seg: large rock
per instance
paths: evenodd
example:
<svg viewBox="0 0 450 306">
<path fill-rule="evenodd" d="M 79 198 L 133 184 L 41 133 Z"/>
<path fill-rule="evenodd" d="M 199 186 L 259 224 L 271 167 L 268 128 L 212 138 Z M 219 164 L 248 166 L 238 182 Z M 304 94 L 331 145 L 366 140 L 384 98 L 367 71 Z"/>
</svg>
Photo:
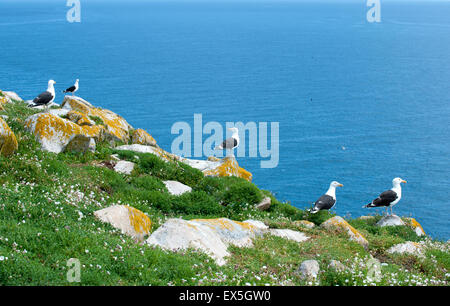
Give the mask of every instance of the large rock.
<svg viewBox="0 0 450 306">
<path fill-rule="evenodd" d="M 276 236 L 280 237 L 298 242 L 303 242 L 309 239 L 311 237 L 306 236 L 304 233 L 288 229 L 270 229 L 270 234 Z"/>
<path fill-rule="evenodd" d="M 74 96 L 65 96 L 61 108 L 76 111 L 86 116 L 84 117 L 95 122 L 97 118 L 97 120 L 102 122 L 97 122 L 97 125 L 105 126 L 105 136 L 110 139 L 116 141 L 120 141 L 127 142 L 130 138 L 129 132 L 131 127 L 125 119 L 120 116 L 109 110 L 95 107 L 90 103 L 86 101 L 81 98 Z"/>
<path fill-rule="evenodd" d="M 408 225 L 415 231 L 418 236 L 425 236 L 426 234 L 423 228 L 420 223 L 415 220 L 417 219 L 411 218 L 404 218 L 405 221 L 407 225 Z"/>
<path fill-rule="evenodd" d="M 391 226 L 404 226 L 405 224 L 400 217 L 399 217 L 395 215 L 388 215 L 390 216 L 385 216 L 381 219 L 378 221 L 376 225 L 380 227 Z"/>
<path fill-rule="evenodd" d="M 310 239 L 302 233 L 289 230 L 270 230 L 265 224 L 260 221 L 254 220 L 247 220 L 243 222 L 234 221 L 224 218 L 219 219 L 195 219 L 190 221 L 179 219 L 169 219 L 160 227 L 147 239 L 146 243 L 153 246 L 158 246 L 164 249 L 174 251 L 191 248 L 203 251 L 214 259 L 218 265 L 222 265 L 226 263 L 226 257 L 230 255 L 227 249 L 230 244 L 239 247 L 249 247 L 253 246 L 253 238 L 268 234 L 274 235 L 300 242 Z"/>
<path fill-rule="evenodd" d="M 8 103 L 12 103 L 18 101 L 22 101 L 22 100 L 15 92 L 7 91 L 1 91 L 0 89 L 0 111 L 3 110 L 4 110 L 4 106 Z"/>
<path fill-rule="evenodd" d="M 96 144 L 94 139 L 90 137 L 83 135 L 75 135 L 69 142 L 65 147 L 64 150 L 66 152 L 84 152 L 88 151 L 95 152 Z"/>
<path fill-rule="evenodd" d="M 260 203 L 256 205 L 256 208 L 261 211 L 264 211 L 270 208 L 271 204 L 271 198 L 269 197 L 265 197 Z"/>
<path fill-rule="evenodd" d="M 424 257 L 424 248 L 422 244 L 414 242 L 409 241 L 407 242 L 395 245 L 388 249 L 387 252 L 393 254 L 407 254 L 416 256 L 420 257 Z"/>
<path fill-rule="evenodd" d="M 114 169 L 116 172 L 124 174 L 129 175 L 131 174 L 135 166 L 135 163 L 127 161 L 121 160 L 119 161 L 118 161 L 114 167 Z"/>
<path fill-rule="evenodd" d="M 180 195 L 187 192 L 191 192 L 192 190 L 192 188 L 179 182 L 175 181 L 169 181 L 163 181 L 169 193 L 173 195 Z"/>
<path fill-rule="evenodd" d="M 181 249 L 193 248 L 204 252 L 209 255 L 216 261 L 218 265 L 222 265 L 226 263 L 226 257 L 231 254 L 227 251 L 228 245 L 234 245 L 240 247 L 248 247 L 252 246 L 252 240 L 255 236 L 264 234 L 264 230 L 248 222 L 240 222 L 234 221 L 224 218 L 218 219 L 197 219 L 188 221 L 180 219 L 169 219 L 161 226 L 147 239 L 146 243 L 153 246 L 158 246 L 164 249 L 175 251 Z"/>
<path fill-rule="evenodd" d="M 3 118 L 0 118 L 0 155 L 7 156 L 8 156 L 14 153 L 18 148 L 18 144 L 15 135 L 6 122 Z"/>
<path fill-rule="evenodd" d="M 307 261 L 303 261 L 297 271 L 302 279 L 308 280 L 313 281 L 311 280 L 316 280 L 320 271 L 320 267 L 318 262 L 315 260 L 305 260 Z"/>
<path fill-rule="evenodd" d="M 248 181 L 252 181 L 252 174 L 239 166 L 235 158 L 233 157 L 227 157 L 220 159 L 211 156 L 208 160 L 203 160 L 181 159 L 182 162 L 184 162 L 194 168 L 201 170 L 206 176 L 223 177 L 230 176 L 234 176 L 242 178 Z"/>
<path fill-rule="evenodd" d="M 368 242 L 362 234 L 354 228 L 347 222 L 341 217 L 337 216 L 334 217 L 329 219 L 320 225 L 322 227 L 329 230 L 335 230 L 339 232 L 343 232 L 347 234 L 348 235 L 350 240 L 355 241 L 360 244 L 366 248 L 367 248 L 369 243 Z"/>
<path fill-rule="evenodd" d="M 111 224 L 115 228 L 119 229 L 125 234 L 134 238 L 142 241 L 146 235 L 150 234 L 151 228 L 151 220 L 141 211 L 129 206 L 125 205 L 115 205 L 107 208 L 96 211 L 94 215 L 102 221 Z"/>
<path fill-rule="evenodd" d="M 156 140 L 148 133 L 145 130 L 141 129 L 137 129 L 132 132 L 131 139 L 133 144 L 139 144 L 143 145 L 156 146 Z"/>
<path fill-rule="evenodd" d="M 86 126 L 82 127 L 70 121 L 48 113 L 38 113 L 27 118 L 25 122 L 25 128 L 35 135 L 36 139 L 41 145 L 43 150 L 56 153 L 62 152 L 70 142 L 76 138 L 79 140 L 72 144 L 70 148 L 72 150 L 80 151 L 84 149 L 90 149 L 92 142 L 87 140 L 90 136 L 95 138 L 98 134 L 100 132 L 93 127 Z M 80 145 L 80 147 L 75 147 L 76 143 Z"/>
</svg>

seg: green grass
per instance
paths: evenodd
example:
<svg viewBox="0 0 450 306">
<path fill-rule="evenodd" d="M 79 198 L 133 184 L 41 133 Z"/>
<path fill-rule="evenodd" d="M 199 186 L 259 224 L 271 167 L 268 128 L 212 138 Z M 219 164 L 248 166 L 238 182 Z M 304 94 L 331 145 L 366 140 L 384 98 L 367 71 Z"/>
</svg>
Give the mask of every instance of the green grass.
<svg viewBox="0 0 450 306">
<path fill-rule="evenodd" d="M 350 224 L 360 231 L 369 241 L 369 249 L 365 249 L 342 234 L 329 233 L 318 226 L 310 230 L 293 224 L 294 220 L 309 220 L 318 225 L 335 215 L 329 212 L 309 213 L 277 200 L 269 191 L 259 189 L 256 185 L 236 177 L 204 177 L 201 172 L 182 163 L 164 161 L 154 155 L 115 150 L 106 142 L 98 143 L 96 152 L 55 154 L 41 151 L 37 142 L 23 127 L 25 119 L 38 111 L 27 107 L 25 103 L 7 104 L 0 114 L 8 116 L 7 122 L 18 138 L 19 150 L 14 156 L 0 158 L 0 285 L 246 285 L 308 285 L 307 281 L 301 279 L 296 271 L 303 260 L 318 259 L 322 271 L 318 285 L 363 285 L 368 273 L 364 264 L 372 256 L 387 264 L 383 266 L 384 277 L 376 284 L 389 285 L 395 280 L 402 284 L 413 285 L 412 278 L 419 284 L 436 280 L 441 284 L 449 279 L 450 257 L 446 245 L 433 242 L 424 259 L 407 256 L 396 256 L 386 253 L 387 249 L 397 243 L 423 240 L 407 227 L 378 228 L 375 224 L 379 217 L 367 220 L 349 220 Z M 210 218 L 225 217 L 235 220 L 258 219 L 275 228 L 288 228 L 305 232 L 311 239 L 301 244 L 277 237 L 266 236 L 255 239 L 253 248 L 229 247 L 231 255 L 226 266 L 217 266 L 211 258 L 194 250 L 170 252 L 140 244 L 107 224 L 98 221 L 93 215 L 96 210 L 116 204 L 126 204 L 141 210 L 149 216 L 155 230 L 169 218 Z M 122 159 L 136 162 L 135 170 L 128 176 L 116 173 L 106 163 L 115 152 Z M 71 258 L 78 258 L 82 265 L 81 283 L 67 283 L 67 261 Z M 163 180 L 176 180 L 192 187 L 194 191 L 178 196 L 169 195 Z M 346 272 L 336 272 L 327 267 L 332 259 L 339 260 L 350 269 Z M 272 202 L 270 209 L 263 212 L 255 209 L 255 205 L 268 195 Z"/>
</svg>

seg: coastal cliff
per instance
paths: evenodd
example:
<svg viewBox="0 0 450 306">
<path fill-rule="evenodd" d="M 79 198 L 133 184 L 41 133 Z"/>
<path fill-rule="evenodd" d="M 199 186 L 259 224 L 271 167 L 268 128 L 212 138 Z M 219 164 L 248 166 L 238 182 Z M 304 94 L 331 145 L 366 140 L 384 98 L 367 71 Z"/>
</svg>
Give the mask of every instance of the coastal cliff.
<svg viewBox="0 0 450 306">
<path fill-rule="evenodd" d="M 132 126 L 122 116 L 78 97 L 66 96 L 59 106 L 54 106 L 47 112 L 31 108 L 14 92 L 0 92 L 0 285 L 67 285 L 68 260 L 75 257 L 81 264 L 81 276 L 80 285 L 436 285 L 447 286 L 450 279 L 450 244 L 431 239 L 415 218 L 398 218 L 395 224 L 378 215 L 346 220 L 331 213 L 322 211 L 314 215 L 277 200 L 270 191 L 262 190 L 252 183 L 252 174 L 241 167 L 235 158 L 196 160 L 179 157 L 159 147 L 151 132 Z"/>
</svg>

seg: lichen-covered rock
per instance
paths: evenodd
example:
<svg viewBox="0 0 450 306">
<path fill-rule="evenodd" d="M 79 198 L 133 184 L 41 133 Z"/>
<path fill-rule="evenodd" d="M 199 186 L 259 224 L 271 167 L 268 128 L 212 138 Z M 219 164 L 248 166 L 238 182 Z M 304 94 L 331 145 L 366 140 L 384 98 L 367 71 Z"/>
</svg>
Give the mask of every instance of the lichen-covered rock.
<svg viewBox="0 0 450 306">
<path fill-rule="evenodd" d="M 129 131 L 131 127 L 126 121 L 125 119 L 120 116 L 109 110 L 95 107 L 88 102 L 78 97 L 72 96 L 65 96 L 65 97 L 61 106 L 64 109 L 68 109 L 73 111 L 77 111 L 85 115 L 89 119 L 95 122 L 95 119 L 90 118 L 97 118 L 101 123 L 97 121 L 97 125 L 101 125 L 105 127 L 105 136 L 115 141 L 120 141 L 127 142 L 130 138 Z"/>
<path fill-rule="evenodd" d="M 78 111 L 70 110 L 66 115 L 70 121 L 76 123 L 81 126 L 86 125 L 91 126 L 95 125 L 95 122 L 89 118 L 84 114 Z"/>
<path fill-rule="evenodd" d="M 78 134 L 74 136 L 65 147 L 64 150 L 66 152 L 84 152 L 88 151 L 95 152 L 96 144 L 94 139 L 90 137 L 83 135 Z"/>
<path fill-rule="evenodd" d="M 301 232 L 288 229 L 270 229 L 269 234 L 290 240 L 292 240 L 298 242 L 303 242 L 309 239 L 311 237 L 306 236 L 305 234 Z"/>
<path fill-rule="evenodd" d="M 72 144 L 71 149 L 80 151 L 84 148 L 89 149 L 90 146 L 86 146 L 86 141 L 81 141 L 85 138 L 78 136 L 95 137 L 95 132 L 90 129 L 94 127 L 82 127 L 70 121 L 48 113 L 38 113 L 27 118 L 25 122 L 25 128 L 35 135 L 36 139 L 41 145 L 43 150 L 56 153 L 59 153 L 65 150 L 66 146 L 76 137 L 80 141 Z M 73 147 L 76 143 L 83 144 L 79 148 Z"/>
<path fill-rule="evenodd" d="M 192 188 L 177 181 L 172 181 L 168 180 L 170 181 L 163 181 L 169 193 L 173 195 L 180 195 L 187 192 L 191 192 L 192 190 Z"/>
<path fill-rule="evenodd" d="M 94 215 L 102 221 L 110 224 L 114 227 L 122 231 L 122 233 L 142 241 L 146 235 L 149 235 L 151 228 L 151 220 L 141 211 L 129 206 L 125 205 L 115 205 L 94 212 Z"/>
<path fill-rule="evenodd" d="M 347 234 L 348 235 L 350 240 L 355 241 L 366 248 L 367 248 L 369 243 L 368 242 L 362 234 L 354 228 L 346 221 L 341 217 L 337 216 L 334 217 L 329 219 L 320 225 L 322 227 L 329 230 L 335 230 L 339 232 L 343 232 Z"/>
<path fill-rule="evenodd" d="M 316 280 L 320 271 L 320 267 L 318 262 L 315 260 L 305 260 L 307 261 L 303 261 L 297 271 L 302 279 L 308 280 L 313 281 L 311 280 Z"/>
<path fill-rule="evenodd" d="M 270 208 L 271 204 L 271 198 L 269 197 L 265 197 L 260 203 L 256 205 L 256 208 L 261 211 L 264 211 Z"/>
<path fill-rule="evenodd" d="M 11 103 L 17 101 L 23 101 L 21 97 L 16 93 L 11 91 L 1 91 L 0 89 L 0 96 L 1 96 L 5 97 L 8 103 Z"/>
<path fill-rule="evenodd" d="M 407 225 L 408 225 L 415 231 L 418 236 L 425 236 L 426 234 L 423 228 L 420 223 L 415 220 L 417 219 L 411 218 L 404 218 L 405 221 Z"/>
<path fill-rule="evenodd" d="M 248 181 L 252 181 L 252 174 L 239 166 L 235 158 L 233 157 L 226 157 L 222 159 L 212 158 L 205 160 L 181 159 L 182 162 L 184 162 L 192 167 L 200 170 L 207 176 L 221 177 L 232 176 L 240 177 L 245 179 Z"/>
<path fill-rule="evenodd" d="M 232 245 L 240 247 L 249 247 L 253 245 L 252 240 L 253 238 L 264 234 L 265 230 L 249 221 L 240 222 L 234 221 L 224 218 L 219 219 L 197 219 L 188 221 L 180 219 L 169 219 L 161 226 L 147 239 L 146 243 L 153 246 L 158 246 L 164 249 L 175 251 L 178 250 L 192 248 L 202 251 L 209 255 L 216 261 L 218 265 L 222 265 L 226 263 L 226 257 L 231 254 L 227 251 L 228 245 Z"/>
<path fill-rule="evenodd" d="M 315 224 L 312 222 L 305 220 L 296 220 L 298 221 L 294 221 L 293 224 L 296 225 L 305 227 L 311 229 L 315 227 Z"/>
<path fill-rule="evenodd" d="M 395 245 L 388 249 L 387 252 L 393 254 L 408 254 L 420 257 L 424 257 L 424 247 L 422 244 L 414 242 L 409 241 L 407 242 Z"/>
<path fill-rule="evenodd" d="M 18 144 L 15 135 L 6 122 L 3 118 L 0 118 L 0 155 L 7 156 L 8 156 L 14 153 L 18 148 Z"/>
<path fill-rule="evenodd" d="M 138 144 L 152 146 L 156 146 L 156 140 L 148 133 L 144 130 L 142 129 L 137 129 L 132 132 L 131 139 L 133 144 Z"/>
<path fill-rule="evenodd" d="M 376 225 L 380 227 L 391 226 L 404 226 L 405 224 L 400 217 L 399 217 L 395 215 L 388 215 L 390 216 L 385 216 L 381 219 L 378 221 Z"/>
<path fill-rule="evenodd" d="M 124 174 L 129 175 L 131 174 L 135 166 L 135 163 L 127 161 L 121 160 L 119 161 L 118 161 L 114 167 L 114 169 L 116 172 Z"/>
</svg>

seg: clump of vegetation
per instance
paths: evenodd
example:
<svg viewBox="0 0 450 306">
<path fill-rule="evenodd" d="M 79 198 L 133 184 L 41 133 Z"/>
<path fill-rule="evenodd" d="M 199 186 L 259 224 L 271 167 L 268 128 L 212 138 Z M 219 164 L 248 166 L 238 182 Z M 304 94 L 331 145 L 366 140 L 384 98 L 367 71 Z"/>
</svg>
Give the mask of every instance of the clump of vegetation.
<svg viewBox="0 0 450 306">
<path fill-rule="evenodd" d="M 103 119 L 97 116 L 95 116 L 89 115 L 89 119 L 91 119 L 95 124 L 96 125 L 105 125 Z"/>
</svg>

